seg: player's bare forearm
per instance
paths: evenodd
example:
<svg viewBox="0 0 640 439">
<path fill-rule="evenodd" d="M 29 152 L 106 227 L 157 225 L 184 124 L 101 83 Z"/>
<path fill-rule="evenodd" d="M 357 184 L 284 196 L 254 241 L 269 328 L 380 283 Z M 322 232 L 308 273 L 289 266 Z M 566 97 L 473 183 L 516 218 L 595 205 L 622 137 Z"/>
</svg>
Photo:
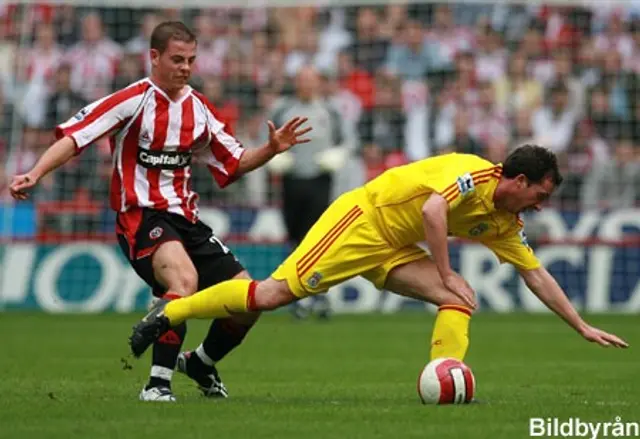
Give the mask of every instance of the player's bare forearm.
<svg viewBox="0 0 640 439">
<path fill-rule="evenodd" d="M 453 271 L 450 264 L 447 239 L 448 231 L 447 215 L 449 208 L 448 202 L 440 194 L 432 194 L 427 200 L 422 208 L 423 223 L 425 238 L 432 256 L 445 287 L 460 299 L 463 304 L 473 309 L 477 308 L 477 303 L 474 292 L 470 286 L 463 278 Z"/>
<path fill-rule="evenodd" d="M 588 325 L 584 321 L 573 306 L 560 286 L 550 273 L 545 268 L 541 267 L 537 269 L 522 271 L 520 273 L 527 285 L 536 296 L 551 310 L 557 314 L 579 333 L 582 333 Z"/>
<path fill-rule="evenodd" d="M 249 149 L 245 150 L 241 157 L 238 165 L 237 174 L 239 176 L 252 171 L 262 166 L 274 157 L 275 154 L 272 148 L 270 148 L 268 144 L 265 144 L 258 148 Z"/>
<path fill-rule="evenodd" d="M 449 257 L 447 235 L 448 226 L 447 219 L 448 203 L 443 197 L 437 194 L 432 194 L 427 200 L 423 206 L 422 211 L 425 238 L 432 256 L 440 274 L 443 279 L 452 272 Z"/>
<path fill-rule="evenodd" d="M 29 173 L 34 179 L 39 180 L 53 170 L 54 170 L 61 166 L 71 159 L 75 154 L 76 149 L 75 142 L 72 137 L 67 136 L 57 141 L 46 150 Z"/>
</svg>

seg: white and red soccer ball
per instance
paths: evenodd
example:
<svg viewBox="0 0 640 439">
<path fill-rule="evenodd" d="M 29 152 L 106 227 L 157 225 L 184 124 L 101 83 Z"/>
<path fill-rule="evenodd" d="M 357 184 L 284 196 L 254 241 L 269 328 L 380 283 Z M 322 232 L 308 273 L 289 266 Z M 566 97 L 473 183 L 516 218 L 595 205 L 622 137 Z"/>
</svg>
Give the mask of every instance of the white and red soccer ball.
<svg viewBox="0 0 640 439">
<path fill-rule="evenodd" d="M 472 401 L 475 393 L 475 378 L 470 368 L 465 364 L 457 359 L 449 358 L 441 358 L 429 362 L 422 371 L 418 378 L 417 387 L 418 392 L 423 404 L 464 404 Z"/>
</svg>

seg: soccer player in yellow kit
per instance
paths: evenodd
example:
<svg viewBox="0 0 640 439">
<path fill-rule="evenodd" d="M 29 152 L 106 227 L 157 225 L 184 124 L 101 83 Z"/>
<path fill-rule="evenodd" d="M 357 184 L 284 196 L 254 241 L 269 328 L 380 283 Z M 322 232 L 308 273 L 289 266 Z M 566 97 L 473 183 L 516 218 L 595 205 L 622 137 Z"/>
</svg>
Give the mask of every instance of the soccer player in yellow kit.
<svg viewBox="0 0 640 439">
<path fill-rule="evenodd" d="M 483 244 L 492 250 L 501 261 L 513 264 L 535 295 L 587 340 L 605 346 L 628 347 L 627 343 L 618 337 L 589 325 L 579 315 L 555 280 L 540 263 L 527 243 L 519 213 L 529 209 L 539 210 L 542 204 L 562 181 L 555 154 L 537 145 L 524 145 L 513 151 L 501 166 L 474 155 L 450 154 L 429 158 L 389 170 L 362 187 L 342 195 L 327 209 L 296 249 L 267 280 L 259 282 L 242 279 L 227 281 L 201 291 L 189 297 L 159 304 L 136 326 L 130 339 L 131 351 L 139 357 L 153 341 L 172 326 L 191 318 L 219 318 L 250 311 L 273 310 L 310 295 L 325 293 L 330 287 L 360 274 L 378 288 L 439 305 L 431 342 L 431 359 L 450 357 L 462 360 L 467 350 L 469 321 L 476 304 L 475 295 L 468 283 L 450 267 L 447 236 L 454 236 Z M 416 245 L 424 240 L 428 245 L 430 255 Z"/>
</svg>

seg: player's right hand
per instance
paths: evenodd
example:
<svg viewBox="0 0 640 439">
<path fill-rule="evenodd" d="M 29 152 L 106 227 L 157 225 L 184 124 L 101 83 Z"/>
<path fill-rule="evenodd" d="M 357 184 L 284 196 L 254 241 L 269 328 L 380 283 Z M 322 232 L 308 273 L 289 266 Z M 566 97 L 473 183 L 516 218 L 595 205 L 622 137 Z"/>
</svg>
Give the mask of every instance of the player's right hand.
<svg viewBox="0 0 640 439">
<path fill-rule="evenodd" d="M 444 286 L 461 299 L 464 303 L 472 309 L 476 309 L 477 305 L 474 291 L 463 277 L 456 273 L 451 273 L 443 278 Z"/>
<path fill-rule="evenodd" d="M 581 335 L 588 341 L 593 342 L 605 347 L 613 346 L 616 347 L 626 348 L 629 346 L 628 343 L 623 340 L 615 335 L 606 332 L 597 328 L 590 326 L 588 326 L 581 330 Z"/>
<path fill-rule="evenodd" d="M 19 200 L 26 200 L 28 197 L 28 190 L 32 188 L 37 184 L 38 180 L 33 175 L 29 174 L 20 175 L 14 176 L 9 186 L 10 193 L 13 198 Z"/>
</svg>

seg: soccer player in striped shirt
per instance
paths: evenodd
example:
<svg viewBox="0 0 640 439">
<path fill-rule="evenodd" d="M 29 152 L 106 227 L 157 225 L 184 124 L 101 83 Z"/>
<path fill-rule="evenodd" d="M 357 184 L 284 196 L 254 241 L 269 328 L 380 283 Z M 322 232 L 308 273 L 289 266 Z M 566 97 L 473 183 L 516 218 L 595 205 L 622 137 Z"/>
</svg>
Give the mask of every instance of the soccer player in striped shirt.
<svg viewBox="0 0 640 439">
<path fill-rule="evenodd" d="M 242 175 L 263 165 L 276 155 L 310 139 L 304 137 L 312 128 L 303 126 L 307 119 L 295 117 L 278 129 L 269 121 L 269 140 L 260 148 L 245 150 L 216 117 L 214 108 L 206 98 L 188 85 L 197 47 L 195 35 L 182 22 L 163 22 L 153 30 L 150 45 L 152 75 L 89 105 L 56 128 L 57 141 L 44 153 L 29 173 L 13 177 L 10 187 L 11 195 L 18 200 L 26 199 L 29 191 L 47 174 L 65 163 L 101 137 L 108 136 L 114 160 L 110 194 L 111 207 L 117 212 L 117 235 L 119 243 L 134 269 L 163 301 L 192 294 L 199 290 L 229 279 L 250 279 L 249 274 L 209 227 L 198 219 L 197 195 L 191 188 L 191 162 L 199 162 L 207 166 L 218 184 L 223 188 Z M 239 344 L 257 319 L 258 312 L 215 320 L 205 340 L 194 352 L 180 353 L 187 327 L 179 324 L 161 336 L 154 346 L 150 380 L 140 393 L 140 399 L 148 401 L 175 401 L 170 384 L 175 366 L 195 380 L 206 396 L 228 396 L 214 364 Z"/>
<path fill-rule="evenodd" d="M 511 152 L 503 164 L 496 165 L 478 156 L 466 154 L 449 154 L 425 159 L 389 170 L 365 185 L 343 195 L 334 201 L 312 228 L 297 248 L 268 279 L 258 282 L 247 280 L 231 280 L 206 289 L 186 298 L 173 301 L 147 315 L 134 329 L 130 342 L 133 354 L 140 355 L 159 333 L 190 318 L 217 318 L 240 312 L 275 309 L 301 298 L 326 292 L 330 287 L 360 274 L 377 287 L 439 306 L 431 341 L 431 359 L 450 357 L 463 361 L 468 345 L 468 327 L 476 302 L 473 289 L 450 265 L 447 239 L 449 235 L 473 241 L 490 248 L 501 261 L 514 265 L 532 292 L 586 340 L 604 346 L 627 347 L 627 343 L 615 335 L 591 326 L 581 318 L 561 288 L 540 262 L 526 241 L 519 213 L 529 209 L 539 210 L 542 204 L 562 181 L 555 154 L 537 145 L 525 145 Z M 431 255 L 416 244 L 426 240 Z"/>
</svg>

